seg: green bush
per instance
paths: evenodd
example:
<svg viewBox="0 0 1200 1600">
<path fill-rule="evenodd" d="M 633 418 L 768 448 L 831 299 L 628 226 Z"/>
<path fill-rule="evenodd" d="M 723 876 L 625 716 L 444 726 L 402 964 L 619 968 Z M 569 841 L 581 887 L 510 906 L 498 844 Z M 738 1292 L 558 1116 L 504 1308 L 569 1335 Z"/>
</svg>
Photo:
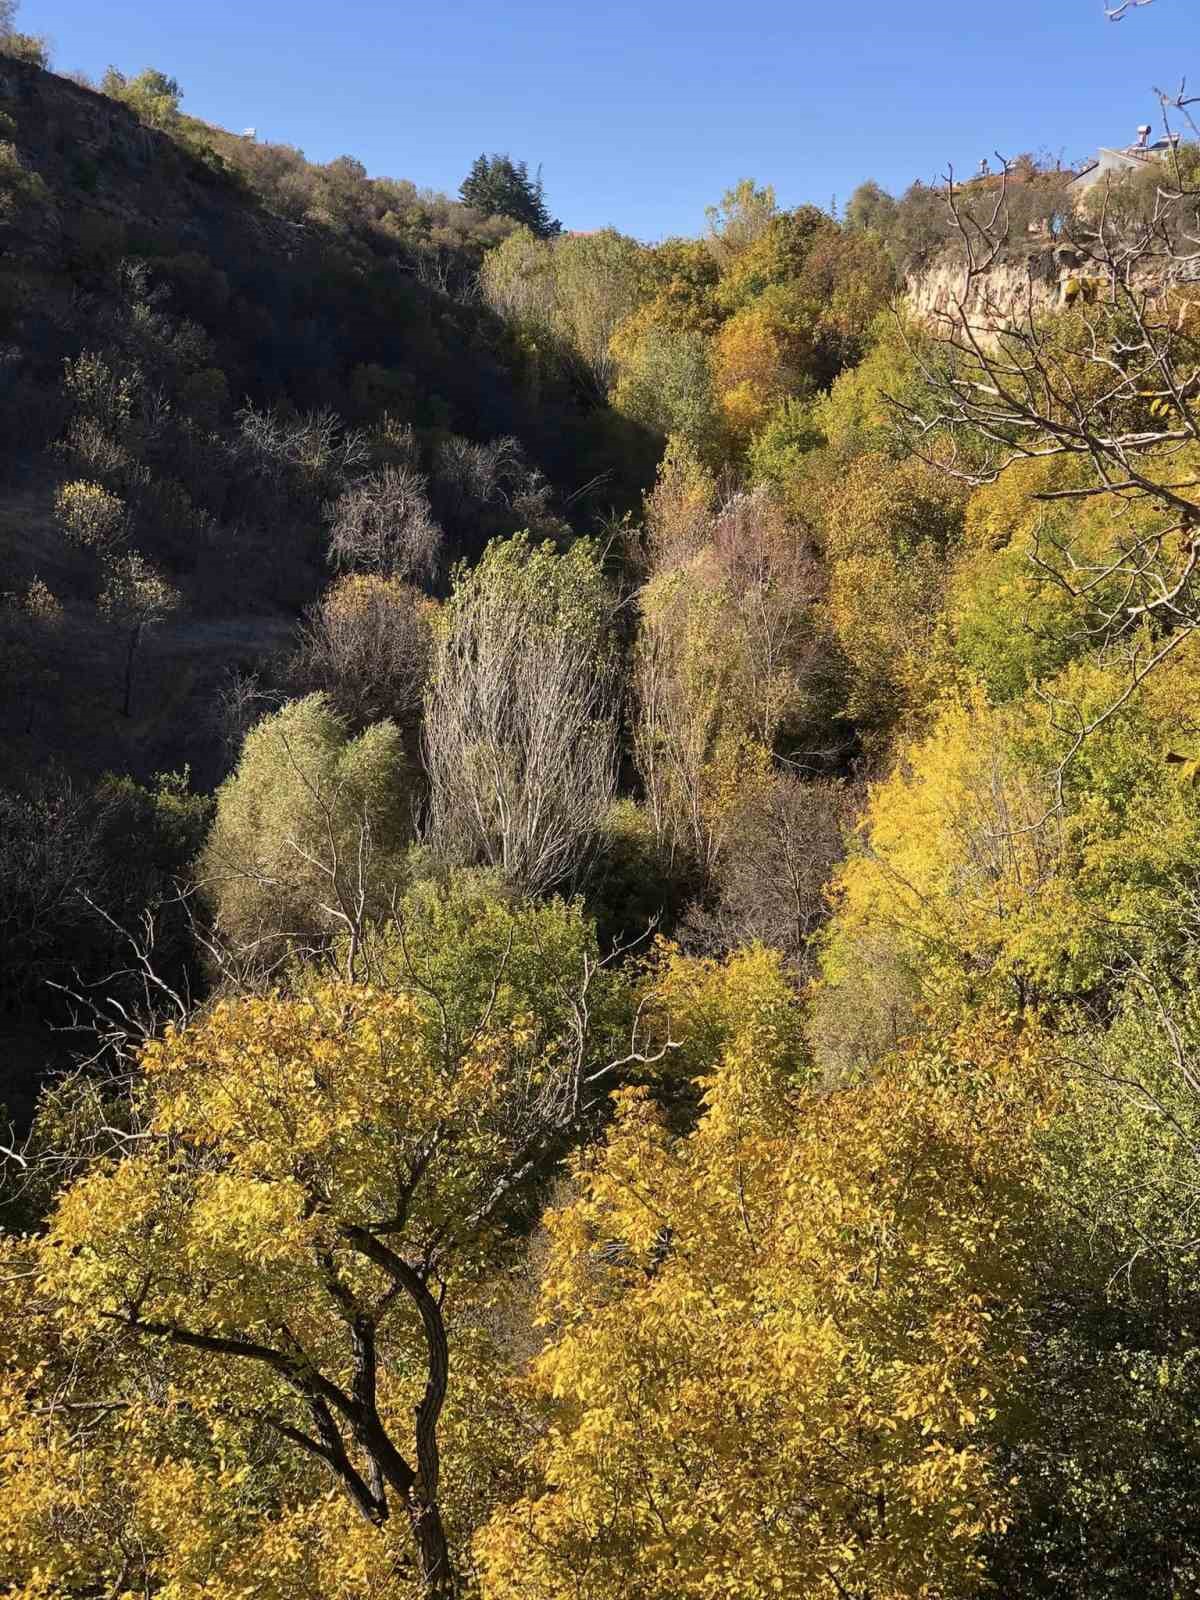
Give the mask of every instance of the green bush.
<svg viewBox="0 0 1200 1600">
<path fill-rule="evenodd" d="M 247 736 L 238 766 L 218 791 L 215 821 L 200 862 L 201 882 L 222 935 L 244 956 L 264 965 L 277 961 L 294 949 L 324 948 L 354 920 L 382 914 L 404 878 L 404 851 L 412 832 L 412 787 L 399 730 L 389 721 L 377 723 L 353 740 L 323 694 L 293 702 L 258 724 Z"/>
</svg>

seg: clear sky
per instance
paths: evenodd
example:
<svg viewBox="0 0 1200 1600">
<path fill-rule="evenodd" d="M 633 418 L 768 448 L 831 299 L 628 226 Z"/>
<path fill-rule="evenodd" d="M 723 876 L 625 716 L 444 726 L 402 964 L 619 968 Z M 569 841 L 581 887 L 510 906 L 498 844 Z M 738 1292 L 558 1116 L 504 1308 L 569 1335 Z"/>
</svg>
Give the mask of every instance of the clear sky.
<svg viewBox="0 0 1200 1600">
<path fill-rule="evenodd" d="M 952 160 L 961 172 L 993 152 L 1046 151 L 1069 162 L 1105 143 L 1131 143 L 1138 122 L 1158 122 L 1153 87 L 1176 87 L 1185 73 L 1200 87 L 1200 7 L 1195 0 L 1156 0 L 1115 24 L 1105 21 L 1101 0 L 658 0 L 179 0 L 24 0 L 19 26 L 51 37 L 55 67 L 97 75 L 111 62 L 130 74 L 150 64 L 176 76 L 185 90 L 184 110 L 237 131 L 253 124 L 264 138 L 298 145 L 312 161 L 353 154 L 370 170 L 454 193 L 475 154 L 499 149 L 543 168 L 548 202 L 569 228 L 615 226 L 646 240 L 700 230 L 705 206 L 744 175 L 775 184 L 781 204 L 841 202 L 867 176 L 898 192 L 917 177 L 930 181 Z"/>
</svg>

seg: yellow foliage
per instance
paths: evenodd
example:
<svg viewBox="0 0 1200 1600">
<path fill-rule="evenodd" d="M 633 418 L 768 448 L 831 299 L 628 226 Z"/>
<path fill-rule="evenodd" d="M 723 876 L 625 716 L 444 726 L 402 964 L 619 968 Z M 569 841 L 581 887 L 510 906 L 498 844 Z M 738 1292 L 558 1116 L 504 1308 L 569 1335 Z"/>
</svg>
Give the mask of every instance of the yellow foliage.
<svg viewBox="0 0 1200 1600">
<path fill-rule="evenodd" d="M 1200 796 L 1169 758 L 1197 742 L 1200 650 L 1192 638 L 1077 747 L 1072 732 L 1112 708 L 1128 686 L 1125 663 L 1074 665 L 1025 700 L 994 708 L 978 690 L 960 704 L 947 704 L 926 739 L 910 746 L 892 774 L 874 789 L 856 847 L 835 881 L 835 913 L 825 954 L 826 988 L 817 1003 L 819 1033 L 828 1010 L 864 1007 L 864 962 L 882 956 L 896 974 L 897 988 L 954 1015 L 987 999 L 1021 1008 L 1089 990 L 1126 951 L 1150 948 L 1180 918 L 1177 884 L 1200 850 Z"/>
<path fill-rule="evenodd" d="M 529 1135 L 520 1107 L 565 1066 L 548 1044 L 525 1060 L 519 1018 L 447 1054 L 413 998 L 336 984 L 295 995 L 223 1002 L 185 1030 L 170 1030 L 144 1054 L 144 1137 L 123 1160 L 95 1163 L 57 1201 L 45 1238 L 0 1248 L 0 1312 L 4 1312 L 5 1375 L 0 1384 L 0 1567 L 7 1592 L 38 1600 L 96 1592 L 161 1594 L 175 1600 L 330 1600 L 424 1595 L 409 1526 L 423 1514 L 420 1481 L 375 1523 L 360 1515 L 315 1450 L 296 1447 L 301 1433 L 325 1437 L 311 1397 L 324 1395 L 359 1453 L 345 1410 L 369 1380 L 374 1412 L 400 1452 L 413 1454 L 414 1412 L 431 1379 L 419 1296 L 401 1295 L 387 1265 L 355 1242 L 377 1238 L 415 1266 L 436 1261 L 440 1317 L 454 1320 L 457 1369 L 440 1431 L 447 1460 L 437 1495 L 453 1548 L 494 1505 L 525 1420 L 505 1394 L 503 1361 L 488 1333 L 487 1270 L 505 1254 L 496 1230 L 472 1221 Z M 357 1354 L 369 1325 L 379 1369 L 366 1379 Z"/>
<path fill-rule="evenodd" d="M 964 496 L 958 485 L 915 459 L 897 463 L 882 455 L 868 454 L 855 459 L 847 470 L 832 481 L 824 497 L 822 516 L 830 574 L 829 615 L 832 628 L 852 669 L 848 712 L 865 725 L 885 726 L 907 715 L 922 713 L 949 676 L 940 624 L 945 580 L 945 551 L 956 536 Z"/>
<path fill-rule="evenodd" d="M 86 547 L 107 550 L 119 543 L 127 530 L 127 512 L 124 502 L 97 483 L 80 480 L 60 486 L 55 495 L 55 516 L 62 531 L 74 542 Z"/>
<path fill-rule="evenodd" d="M 822 1600 L 867 1593 L 879 1600 L 969 1596 L 982 1590 L 984 1541 L 1006 1524 L 1006 1492 L 992 1448 L 996 1418 L 1022 1362 L 1021 1276 L 1038 1199 L 1031 1131 L 1041 1117 L 1048 1083 L 1033 1040 L 986 1024 L 936 1054 L 886 1064 L 870 1082 L 830 1093 L 811 1087 L 790 1035 L 785 984 L 770 997 L 769 957 L 748 953 L 721 970 L 684 963 L 674 978 L 720 1026 L 702 1023 L 711 1051 L 702 1118 L 692 1134 L 672 1138 L 643 1092 L 624 1092 L 602 1155 L 576 1162 L 577 1197 L 550 1218 L 551 1252 L 541 1299 L 550 1341 L 530 1372 L 534 1394 L 551 1405 L 551 1428 L 532 1454 L 539 1487 L 495 1516 L 475 1541 L 485 1600 L 618 1600 L 631 1594 L 748 1600 L 780 1594 Z"/>
</svg>

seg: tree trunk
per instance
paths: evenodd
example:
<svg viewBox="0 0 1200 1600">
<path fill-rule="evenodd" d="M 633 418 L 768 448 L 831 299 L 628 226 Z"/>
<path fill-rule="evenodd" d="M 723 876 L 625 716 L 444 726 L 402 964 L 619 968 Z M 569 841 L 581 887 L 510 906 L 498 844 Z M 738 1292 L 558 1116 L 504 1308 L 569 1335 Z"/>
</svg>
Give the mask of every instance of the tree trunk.
<svg viewBox="0 0 1200 1600">
<path fill-rule="evenodd" d="M 139 640 L 141 629 L 138 625 L 131 630 L 126 657 L 124 680 L 124 692 L 122 713 L 127 719 L 131 714 L 131 695 L 133 663 Z"/>
<path fill-rule="evenodd" d="M 457 1577 L 452 1564 L 444 1528 L 437 1505 L 424 1503 L 414 1496 L 409 1503 L 409 1515 L 419 1547 L 425 1596 L 432 1600 L 454 1600 L 460 1593 Z"/>
</svg>

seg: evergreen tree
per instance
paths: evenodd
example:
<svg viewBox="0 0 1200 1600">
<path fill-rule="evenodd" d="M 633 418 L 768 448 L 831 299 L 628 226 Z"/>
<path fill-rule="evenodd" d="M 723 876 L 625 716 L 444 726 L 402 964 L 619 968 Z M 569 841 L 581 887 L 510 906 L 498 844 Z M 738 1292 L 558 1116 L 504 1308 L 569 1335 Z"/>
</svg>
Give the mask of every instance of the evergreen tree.
<svg viewBox="0 0 1200 1600">
<path fill-rule="evenodd" d="M 539 238 L 546 238 L 561 232 L 561 222 L 551 217 L 545 202 L 541 177 L 531 178 L 525 161 L 514 163 L 508 154 L 480 154 L 459 190 L 461 201 L 484 215 L 507 217 L 526 227 Z"/>
</svg>

